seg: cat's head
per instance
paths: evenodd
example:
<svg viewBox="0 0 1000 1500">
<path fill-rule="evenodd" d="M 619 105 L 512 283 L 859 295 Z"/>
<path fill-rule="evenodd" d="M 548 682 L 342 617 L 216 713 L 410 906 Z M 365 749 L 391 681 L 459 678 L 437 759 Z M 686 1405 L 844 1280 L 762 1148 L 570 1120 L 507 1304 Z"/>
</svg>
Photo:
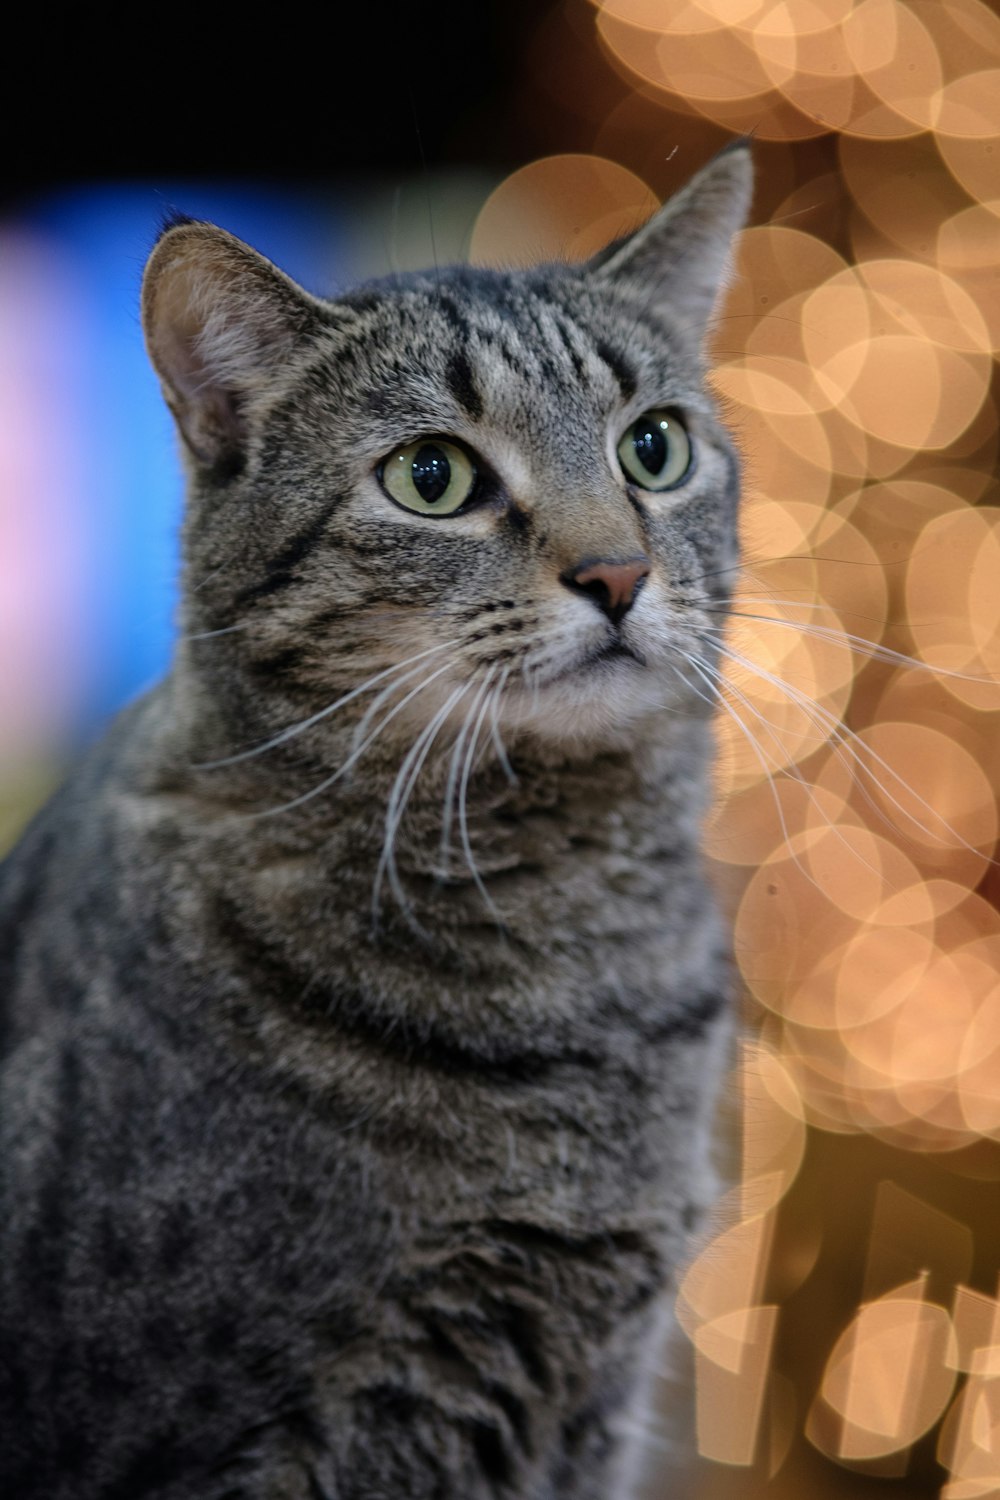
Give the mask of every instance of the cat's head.
<svg viewBox="0 0 1000 1500">
<path fill-rule="evenodd" d="M 313 735 L 324 733 L 323 709 L 368 682 L 354 706 L 379 699 L 385 738 L 413 737 L 413 724 L 477 722 L 562 743 L 617 740 L 669 703 L 692 710 L 705 682 L 684 657 L 703 648 L 702 623 L 715 624 L 736 554 L 737 465 L 705 387 L 702 348 L 751 192 L 750 153 L 741 145 L 720 155 L 642 227 L 586 263 L 514 271 L 450 268 L 390 279 L 328 302 L 309 295 L 249 247 L 207 223 L 181 222 L 164 231 L 147 268 L 142 305 L 148 346 L 181 435 L 191 478 L 185 539 L 186 667 L 200 676 L 232 725 L 234 745 L 318 715 Z"/>
</svg>

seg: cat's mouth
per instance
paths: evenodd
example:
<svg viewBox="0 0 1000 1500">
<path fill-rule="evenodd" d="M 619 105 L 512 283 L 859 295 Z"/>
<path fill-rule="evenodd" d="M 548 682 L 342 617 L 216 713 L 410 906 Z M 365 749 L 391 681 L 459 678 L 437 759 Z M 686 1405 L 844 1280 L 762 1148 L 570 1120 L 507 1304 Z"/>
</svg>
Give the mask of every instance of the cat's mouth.
<svg viewBox="0 0 1000 1500">
<path fill-rule="evenodd" d="M 587 648 L 574 659 L 550 664 L 549 669 L 535 678 L 538 686 L 554 685 L 578 679 L 582 676 L 593 674 L 595 669 L 606 668 L 613 669 L 621 666 L 648 667 L 647 659 L 641 652 L 622 639 L 616 632 L 614 636 Z"/>
<path fill-rule="evenodd" d="M 593 666 L 605 663 L 629 662 L 645 668 L 648 664 L 644 655 L 620 638 L 607 641 L 590 650 L 573 670 L 585 670 Z"/>
<path fill-rule="evenodd" d="M 599 661 L 633 661 L 639 666 L 648 666 L 648 662 L 642 652 L 624 642 L 624 640 L 609 640 L 603 646 L 599 646 L 589 653 L 583 661 L 583 666 L 591 666 Z"/>
<path fill-rule="evenodd" d="M 545 664 L 543 671 L 526 674 L 523 696 L 516 691 L 506 704 L 512 727 L 534 729 L 545 739 L 564 744 L 622 743 L 622 735 L 629 735 L 634 719 L 662 706 L 663 686 L 661 674 L 650 670 L 650 660 L 646 653 L 626 640 L 616 630 L 595 642 L 576 642 L 576 648 Z"/>
</svg>

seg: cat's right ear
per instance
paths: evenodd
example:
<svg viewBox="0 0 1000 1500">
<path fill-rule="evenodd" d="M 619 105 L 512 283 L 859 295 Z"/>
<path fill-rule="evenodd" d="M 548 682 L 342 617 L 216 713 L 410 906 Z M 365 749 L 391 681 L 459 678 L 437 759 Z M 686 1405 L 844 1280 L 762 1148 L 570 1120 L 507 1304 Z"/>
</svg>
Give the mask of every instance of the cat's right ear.
<svg viewBox="0 0 1000 1500">
<path fill-rule="evenodd" d="M 256 397 L 271 387 L 283 363 L 320 320 L 319 304 L 270 262 L 235 237 L 208 223 L 183 221 L 164 230 L 150 257 L 142 285 L 142 317 L 147 349 L 185 443 L 198 463 L 212 469 L 238 466 L 246 440 L 250 410 Z"/>
<path fill-rule="evenodd" d="M 734 239 L 745 223 L 751 199 L 753 174 L 749 141 L 740 138 L 724 148 L 642 226 L 596 255 L 586 268 L 594 283 L 625 287 L 651 305 L 661 302 L 674 312 L 682 308 L 692 323 L 705 329 L 728 279 Z"/>
</svg>

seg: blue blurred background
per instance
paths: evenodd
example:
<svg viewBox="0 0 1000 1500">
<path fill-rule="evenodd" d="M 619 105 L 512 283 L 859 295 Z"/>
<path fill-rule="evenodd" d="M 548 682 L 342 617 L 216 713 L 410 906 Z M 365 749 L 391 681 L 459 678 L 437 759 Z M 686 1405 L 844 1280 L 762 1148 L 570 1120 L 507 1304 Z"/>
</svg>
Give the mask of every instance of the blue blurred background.
<svg viewBox="0 0 1000 1500">
<path fill-rule="evenodd" d="M 0 118 L 9 147 L 0 179 L 0 854 L 113 712 L 166 668 L 172 641 L 182 480 L 172 424 L 144 350 L 138 311 L 142 269 L 163 220 L 175 211 L 219 223 L 260 250 L 312 291 L 329 294 L 371 275 L 461 253 L 478 202 L 510 166 L 534 154 L 535 119 L 516 98 L 529 38 L 552 5 L 531 0 L 491 0 L 471 13 L 449 0 L 421 11 L 394 0 L 355 17 L 353 41 L 333 15 L 304 32 L 276 17 L 213 40 L 172 15 L 151 28 L 97 26 L 90 16 L 19 12 L 16 47 L 21 88 L 3 91 Z M 455 197 L 465 205 L 451 233 L 448 220 Z"/>
<path fill-rule="evenodd" d="M 222 223 L 320 294 L 393 269 L 463 257 L 485 200 L 515 249 L 587 252 L 673 190 L 735 133 L 753 132 L 758 184 L 745 262 L 747 295 L 726 327 L 725 351 L 772 525 L 815 511 L 818 536 L 857 536 L 856 588 L 885 571 L 894 611 L 888 644 L 912 652 L 904 584 L 923 520 L 979 523 L 988 567 L 999 545 L 1000 363 L 1000 15 L 982 0 L 690 0 L 496 0 L 399 3 L 333 10 L 307 35 L 293 23 L 243 26 L 218 59 L 205 55 L 203 35 L 161 16 L 152 51 L 166 84 L 151 76 L 148 53 L 100 78 L 106 39 L 83 12 L 17 52 L 37 94 L 29 117 L 13 88 L 0 101 L 12 145 L 0 184 L 0 854 L 108 716 L 163 671 L 170 655 L 182 482 L 171 421 L 144 353 L 138 311 L 142 269 L 162 219 L 174 210 Z M 1000 1175 L 1000 1026 L 987 1057 L 991 1126 L 927 1147 L 932 1122 L 915 1112 L 912 1140 L 846 1112 L 834 1125 L 820 1111 L 801 1120 L 802 1166 L 758 1243 L 764 1312 L 778 1310 L 773 1351 L 744 1372 L 741 1428 L 729 1369 L 701 1352 L 701 1461 L 681 1481 L 672 1455 L 643 1500 L 844 1500 L 1000 1495 L 1000 1321 L 996 1188 Z M 968 1380 L 912 1348 L 906 1385 L 898 1347 L 875 1370 L 886 1390 L 918 1392 L 928 1370 L 944 1393 L 929 1417 L 915 1399 L 867 1468 L 807 1421 L 858 1314 L 875 1228 L 896 1255 L 902 1231 L 882 1210 L 887 1188 L 901 1215 L 975 1247 L 975 1267 L 957 1270 L 922 1229 L 917 1260 L 936 1276 L 932 1302 L 905 1304 L 949 1327 L 973 1305 L 996 1320 L 974 1351 L 996 1361 Z M 1000 781 L 996 699 L 965 707 L 859 656 L 851 725 L 932 725 L 987 787 L 992 818 Z M 852 419 L 827 395 L 813 412 L 798 338 L 806 295 L 852 294 L 827 319 L 833 337 L 856 302 L 873 309 L 879 350 L 921 354 L 897 381 L 872 375 Z M 725 831 L 739 869 L 764 876 L 784 821 L 764 792 L 724 809 Z M 966 897 L 995 969 L 1000 951 L 1000 864 L 930 882 L 951 901 Z M 949 446 L 891 441 L 893 420 L 961 405 L 965 378 L 968 411 Z M 961 1071 L 943 1084 L 935 1068 L 947 1005 L 899 1021 L 931 1066 L 932 1099 L 960 1100 Z M 879 1388 L 858 1361 L 852 1408 L 868 1420 Z M 779 708 L 757 678 L 746 711 L 768 725 Z M 774 1042 L 776 1014 L 747 1002 L 748 1027 Z M 743 1140 L 765 1161 L 760 1095 Z M 831 434 L 826 460 L 810 465 L 804 433 Z M 723 1293 L 743 1283 L 713 1248 Z M 821 1096 L 839 1106 L 837 1075 L 820 1072 Z M 767 949 L 769 914 L 741 951 Z M 874 265 L 881 299 L 853 278 Z M 989 571 L 980 570 L 981 599 L 994 609 Z M 926 617 L 962 626 L 932 599 Z M 837 591 L 841 552 L 823 559 Z M 889 1067 L 873 1097 L 894 1099 Z M 770 397 L 755 407 L 745 370 Z"/>
<path fill-rule="evenodd" d="M 183 493 L 172 424 L 144 350 L 137 309 L 142 267 L 164 218 L 177 211 L 225 225 L 316 291 L 328 290 L 337 278 L 339 228 L 336 212 L 315 194 L 200 182 L 176 182 L 156 186 L 117 183 L 71 189 L 41 197 L 3 227 L 0 305 L 18 305 L 19 315 L 9 318 L 2 352 L 6 381 L 20 388 L 20 419 L 6 434 L 6 461 L 34 482 L 30 494 L 6 492 L 6 506 L 48 511 L 48 524 L 13 526 L 13 544 L 4 548 L 5 572 L 33 580 L 35 638 L 17 686 L 24 731 L 61 731 L 73 738 L 89 734 L 115 708 L 161 674 L 169 659 L 176 594 L 176 539 Z M 15 705 L 9 704 L 5 740 L 11 745 Z M 66 435 L 70 435 L 72 458 L 67 464 Z M 54 698 L 53 673 L 62 688 Z"/>
<path fill-rule="evenodd" d="M 330 193 L 221 182 L 169 180 L 68 185 L 30 195 L 0 217 L 0 851 L 12 838 L 114 711 L 162 674 L 168 664 L 173 636 L 182 479 L 173 426 L 144 348 L 138 310 L 142 268 L 164 218 L 176 211 L 217 221 L 260 249 L 312 290 L 329 292 L 338 280 L 344 238 Z"/>
</svg>

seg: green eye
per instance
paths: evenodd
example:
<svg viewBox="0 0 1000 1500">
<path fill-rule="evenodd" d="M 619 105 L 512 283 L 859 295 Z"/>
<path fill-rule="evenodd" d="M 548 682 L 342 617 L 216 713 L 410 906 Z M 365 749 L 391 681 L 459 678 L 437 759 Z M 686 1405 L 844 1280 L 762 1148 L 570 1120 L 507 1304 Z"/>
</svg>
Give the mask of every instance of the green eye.
<svg viewBox="0 0 1000 1500">
<path fill-rule="evenodd" d="M 476 482 L 476 471 L 468 455 L 454 443 L 442 438 L 421 439 L 394 452 L 384 460 L 378 472 L 381 484 L 389 497 L 408 510 L 424 515 L 447 516 L 457 511 L 473 492 Z"/>
<path fill-rule="evenodd" d="M 676 414 L 666 409 L 655 409 L 645 413 L 629 426 L 618 445 L 618 455 L 626 476 L 648 491 L 663 491 L 675 487 L 689 474 L 692 464 L 692 447 L 687 431 Z"/>
</svg>

